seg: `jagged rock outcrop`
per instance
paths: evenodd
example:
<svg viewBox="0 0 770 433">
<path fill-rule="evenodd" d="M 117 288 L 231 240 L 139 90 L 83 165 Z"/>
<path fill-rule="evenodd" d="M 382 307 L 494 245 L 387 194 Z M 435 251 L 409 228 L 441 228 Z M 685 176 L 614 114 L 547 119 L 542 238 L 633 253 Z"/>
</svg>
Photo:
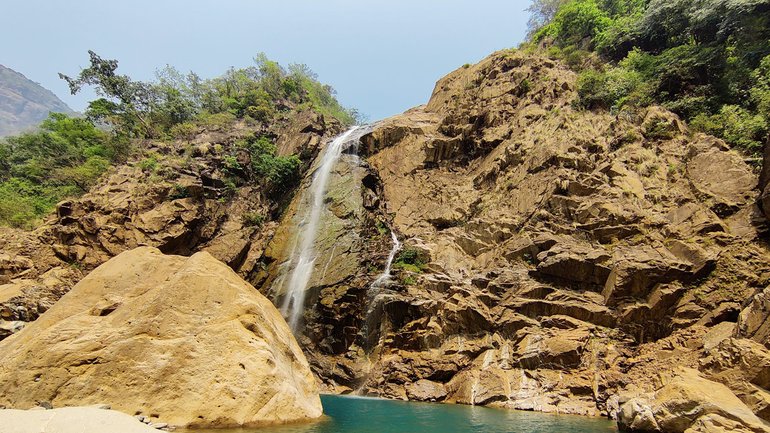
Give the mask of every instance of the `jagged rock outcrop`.
<svg viewBox="0 0 770 433">
<path fill-rule="evenodd" d="M 761 420 L 770 421 L 770 359 L 766 330 L 770 260 L 765 238 L 768 228 L 758 203 L 757 173 L 719 139 L 691 131 L 676 115 L 658 106 L 617 113 L 575 110 L 576 74 L 554 60 L 518 51 L 501 51 L 474 65 L 461 68 L 439 81 L 428 104 L 376 124 L 361 140 L 358 156 L 345 155 L 332 174 L 304 315 L 298 338 L 317 377 L 328 392 L 358 392 L 392 398 L 483 405 L 541 411 L 618 417 L 629 396 L 648 396 L 664 408 L 667 397 L 661 377 L 675 377 L 677 366 L 698 370 L 700 379 L 724 385 L 718 393 L 733 405 L 737 399 Z M 280 276 L 301 219 L 302 193 L 286 206 L 280 223 L 270 222 L 257 229 L 241 223 L 245 208 L 269 211 L 271 204 L 246 191 L 225 206 L 216 199 L 224 184 L 215 164 L 205 164 L 171 183 L 164 183 L 165 192 L 137 187 L 127 179 L 138 176 L 142 167 L 124 167 L 82 201 L 60 207 L 60 215 L 38 234 L 0 237 L 0 283 L 1 329 L 15 329 L 49 307 L 56 298 L 37 295 L 67 290 L 67 284 L 41 283 L 45 271 L 67 272 L 55 277 L 76 282 L 88 268 L 125 249 L 145 243 L 173 253 L 211 252 L 281 303 Z M 275 141 L 283 152 L 309 155 L 335 130 L 310 115 L 283 126 L 290 134 Z M 404 243 L 391 282 L 372 289 L 391 247 L 391 230 Z M 708 412 L 694 428 L 739 428 L 729 422 L 757 423 L 752 417 L 723 419 L 726 412 Z M 216 160 L 216 138 L 198 137 L 193 152 Z M 160 153 L 174 154 L 176 147 L 157 144 Z M 179 189 L 191 196 L 169 198 Z M 301 188 L 308 186 L 312 168 Z"/>
<path fill-rule="evenodd" d="M 299 421 L 320 417 L 322 411 L 316 383 L 304 355 L 277 309 L 268 300 L 225 265 L 203 251 L 188 257 L 162 255 L 156 248 L 142 247 L 121 254 L 94 270 L 39 319 L 0 343 L 0 406 L 25 409 L 47 401 L 55 407 L 105 403 L 125 413 L 139 414 L 176 426 L 234 426 Z"/>
<path fill-rule="evenodd" d="M 755 294 L 750 300 L 748 304 L 741 312 L 738 318 L 737 334 L 743 337 L 750 338 L 766 346 L 770 346 L 770 286 Z"/>
</svg>

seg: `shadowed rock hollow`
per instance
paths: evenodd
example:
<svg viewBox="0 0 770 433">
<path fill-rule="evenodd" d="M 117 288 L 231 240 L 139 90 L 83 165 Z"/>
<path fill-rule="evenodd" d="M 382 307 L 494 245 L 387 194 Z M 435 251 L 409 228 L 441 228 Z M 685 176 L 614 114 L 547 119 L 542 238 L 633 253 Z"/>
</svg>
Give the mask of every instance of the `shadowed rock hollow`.
<svg viewBox="0 0 770 433">
<path fill-rule="evenodd" d="M 190 257 L 166 256 L 154 248 L 142 247 L 119 255 L 92 272 L 36 321 L 0 343 L 0 406 L 29 409 L 41 402 L 49 402 L 56 407 L 106 403 L 127 414 L 139 414 L 177 426 L 233 426 L 291 422 L 317 418 L 322 412 L 317 386 L 302 352 L 277 309 L 265 298 L 224 264 L 203 251 Z"/>
</svg>

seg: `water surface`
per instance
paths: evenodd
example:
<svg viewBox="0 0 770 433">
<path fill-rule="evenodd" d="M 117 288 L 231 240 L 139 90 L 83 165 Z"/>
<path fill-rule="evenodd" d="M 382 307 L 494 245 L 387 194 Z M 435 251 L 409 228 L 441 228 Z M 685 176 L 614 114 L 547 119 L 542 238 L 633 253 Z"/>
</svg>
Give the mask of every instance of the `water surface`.
<svg viewBox="0 0 770 433">
<path fill-rule="evenodd" d="M 215 430 L 193 430 L 194 433 L 462 433 L 617 433 L 614 423 L 608 420 L 565 415 L 556 415 L 528 412 L 456 405 L 405 402 L 359 397 L 325 395 L 321 397 L 326 417 L 322 420 L 306 424 L 262 428 L 257 429 Z"/>
</svg>

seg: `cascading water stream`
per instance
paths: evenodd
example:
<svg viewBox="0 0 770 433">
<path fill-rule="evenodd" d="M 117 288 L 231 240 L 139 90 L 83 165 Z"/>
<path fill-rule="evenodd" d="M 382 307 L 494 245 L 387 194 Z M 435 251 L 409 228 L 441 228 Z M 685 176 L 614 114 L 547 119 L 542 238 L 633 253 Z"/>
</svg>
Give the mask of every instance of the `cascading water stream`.
<svg viewBox="0 0 770 433">
<path fill-rule="evenodd" d="M 381 274 L 370 284 L 368 294 L 367 307 L 362 333 L 367 338 L 369 330 L 372 325 L 370 322 L 372 314 L 372 310 L 375 304 L 374 299 L 381 291 L 380 289 L 385 287 L 391 280 L 392 263 L 401 247 L 401 243 L 393 230 L 391 230 L 392 247 L 387 259 L 385 268 Z M 355 395 L 364 395 L 363 391 L 368 379 L 364 379 L 359 386 L 353 393 Z M 368 378 L 368 371 L 366 375 Z"/>
<path fill-rule="evenodd" d="M 299 320 L 303 313 L 306 290 L 313 272 L 316 256 L 314 245 L 318 230 L 318 224 L 325 206 L 324 199 L 332 170 L 341 156 L 345 146 L 351 136 L 359 127 L 355 126 L 333 140 L 324 150 L 319 164 L 315 171 L 308 191 L 310 208 L 299 228 L 296 259 L 292 258 L 294 264 L 289 277 L 287 289 L 281 310 L 292 330 L 296 331 Z"/>
<path fill-rule="evenodd" d="M 372 288 L 377 288 L 383 285 L 391 279 L 391 269 L 393 261 L 397 253 L 401 249 L 401 244 L 396 235 L 394 231 L 391 230 L 392 244 L 392 248 L 389 254 L 384 271 L 375 279 L 371 285 Z"/>
</svg>

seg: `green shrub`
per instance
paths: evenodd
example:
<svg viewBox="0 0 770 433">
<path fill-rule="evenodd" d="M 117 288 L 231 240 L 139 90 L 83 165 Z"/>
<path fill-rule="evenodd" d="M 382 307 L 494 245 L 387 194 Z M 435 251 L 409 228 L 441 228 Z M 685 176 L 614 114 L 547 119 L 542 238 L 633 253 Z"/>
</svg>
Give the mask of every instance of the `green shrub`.
<svg viewBox="0 0 770 433">
<path fill-rule="evenodd" d="M 579 105 L 586 108 L 620 109 L 624 104 L 637 105 L 643 105 L 647 100 L 644 82 L 638 72 L 620 67 L 610 68 L 607 72 L 591 70 L 586 70 L 579 75 L 577 85 L 578 89 Z"/>
<path fill-rule="evenodd" d="M 141 170 L 153 173 L 157 170 L 159 165 L 158 160 L 156 155 L 150 155 L 150 156 L 143 158 L 138 164 Z"/>
<path fill-rule="evenodd" d="M 700 114 L 691 121 L 691 125 L 694 129 L 717 136 L 751 154 L 758 155 L 761 151 L 769 130 L 767 120 L 759 114 L 753 114 L 747 110 L 735 105 L 724 105 L 719 113 L 714 115 Z"/>
<path fill-rule="evenodd" d="M 32 228 L 38 223 L 40 218 L 50 211 L 56 203 L 59 192 L 55 189 L 40 187 L 27 180 L 18 178 L 12 178 L 0 183 L 0 223 L 17 228 Z"/>
<path fill-rule="evenodd" d="M 531 83 L 528 79 L 525 79 L 520 82 L 518 87 L 520 95 L 524 95 L 530 92 L 532 88 L 532 84 Z"/>
<path fill-rule="evenodd" d="M 198 131 L 197 125 L 191 122 L 183 122 L 175 125 L 171 127 L 169 131 L 169 135 L 173 138 L 186 140 L 190 140 L 195 137 Z"/>
<path fill-rule="evenodd" d="M 634 47 L 634 42 L 638 37 L 636 29 L 636 24 L 641 17 L 641 11 L 628 15 L 616 17 L 607 27 L 596 35 L 595 42 L 595 47 L 596 51 L 606 57 L 619 60 L 623 58 Z"/>
<path fill-rule="evenodd" d="M 238 161 L 236 156 L 232 155 L 225 155 L 223 158 L 223 164 L 225 172 L 230 175 L 236 175 L 241 172 L 243 168 Z"/>
<path fill-rule="evenodd" d="M 295 186 L 300 181 L 300 168 L 301 162 L 296 155 L 285 157 L 277 156 L 275 146 L 269 138 L 263 136 L 246 142 L 245 146 L 249 151 L 251 158 L 251 167 L 255 175 L 267 180 L 271 185 L 274 192 L 279 193 L 287 191 Z"/>
<path fill-rule="evenodd" d="M 202 127 L 209 130 L 222 130 L 232 125 L 237 119 L 235 115 L 229 112 L 219 112 L 214 114 L 208 113 L 202 113 L 197 117 L 196 122 L 198 124 Z"/>
<path fill-rule="evenodd" d="M 559 45 L 582 45 L 584 41 L 588 40 L 605 31 L 613 23 L 608 14 L 600 8 L 596 0 L 574 0 L 564 4 L 558 11 L 552 21 L 535 33 L 534 39 L 539 41 L 547 38 L 553 38 Z"/>
<path fill-rule="evenodd" d="M 758 113 L 764 117 L 770 123 L 770 54 L 761 61 L 760 65 L 752 74 L 753 85 L 750 92 L 753 103 L 756 105 Z"/>
<path fill-rule="evenodd" d="M 248 106 L 245 112 L 246 115 L 251 118 L 263 122 L 267 122 L 272 119 L 275 115 L 275 110 L 271 104 L 266 103 L 258 105 L 252 105 Z"/>
<path fill-rule="evenodd" d="M 69 117 L 63 114 L 54 113 L 40 125 L 40 131 L 7 138 L 0 140 L 0 224 L 31 229 L 63 199 L 79 196 L 90 188 L 111 165 L 115 161 L 122 160 L 129 153 L 125 140 L 111 136 L 97 128 L 87 119 Z"/>
<path fill-rule="evenodd" d="M 409 247 L 404 247 L 396 257 L 393 263 L 393 268 L 402 269 L 411 272 L 419 273 L 423 272 L 427 265 L 428 261 L 424 254 L 420 250 Z"/>
<path fill-rule="evenodd" d="M 191 197 L 189 189 L 182 185 L 178 184 L 174 184 L 168 196 L 168 200 L 174 200 L 187 198 Z"/>
<path fill-rule="evenodd" d="M 229 177 L 224 180 L 225 194 L 224 192 L 225 197 L 234 197 L 236 194 L 238 189 L 237 188 L 237 184 L 235 180 L 231 177 Z"/>
<path fill-rule="evenodd" d="M 379 234 L 383 236 L 391 234 L 390 233 L 390 228 L 383 221 L 379 220 L 377 220 L 375 226 L 375 227 Z"/>
<path fill-rule="evenodd" d="M 83 163 L 73 167 L 63 167 L 56 170 L 52 173 L 52 178 L 61 183 L 67 185 L 73 185 L 80 189 L 80 191 L 84 193 L 88 191 L 111 165 L 110 161 L 100 156 L 91 156 Z"/>
<path fill-rule="evenodd" d="M 627 106 L 661 105 L 673 111 L 702 130 L 718 135 L 737 148 L 752 153 L 767 139 L 767 124 L 770 119 L 770 29 L 770 0 L 728 0 L 695 2 L 688 0 L 533 0 L 531 23 L 539 27 L 530 31 L 532 42 L 525 47 L 545 46 L 549 56 L 559 58 L 576 71 L 581 71 L 578 105 L 589 108 L 617 109 Z M 589 50 L 601 56 L 604 65 L 568 58 L 582 50 Z"/>
<path fill-rule="evenodd" d="M 654 118 L 647 126 L 647 130 L 644 135 L 649 139 L 658 140 L 669 140 L 675 137 L 677 133 L 676 128 L 669 122 L 665 119 L 661 118 Z"/>
<path fill-rule="evenodd" d="M 246 226 L 252 226 L 259 227 L 263 224 L 266 219 L 264 215 L 258 212 L 247 212 L 243 217 L 243 221 Z"/>
</svg>

